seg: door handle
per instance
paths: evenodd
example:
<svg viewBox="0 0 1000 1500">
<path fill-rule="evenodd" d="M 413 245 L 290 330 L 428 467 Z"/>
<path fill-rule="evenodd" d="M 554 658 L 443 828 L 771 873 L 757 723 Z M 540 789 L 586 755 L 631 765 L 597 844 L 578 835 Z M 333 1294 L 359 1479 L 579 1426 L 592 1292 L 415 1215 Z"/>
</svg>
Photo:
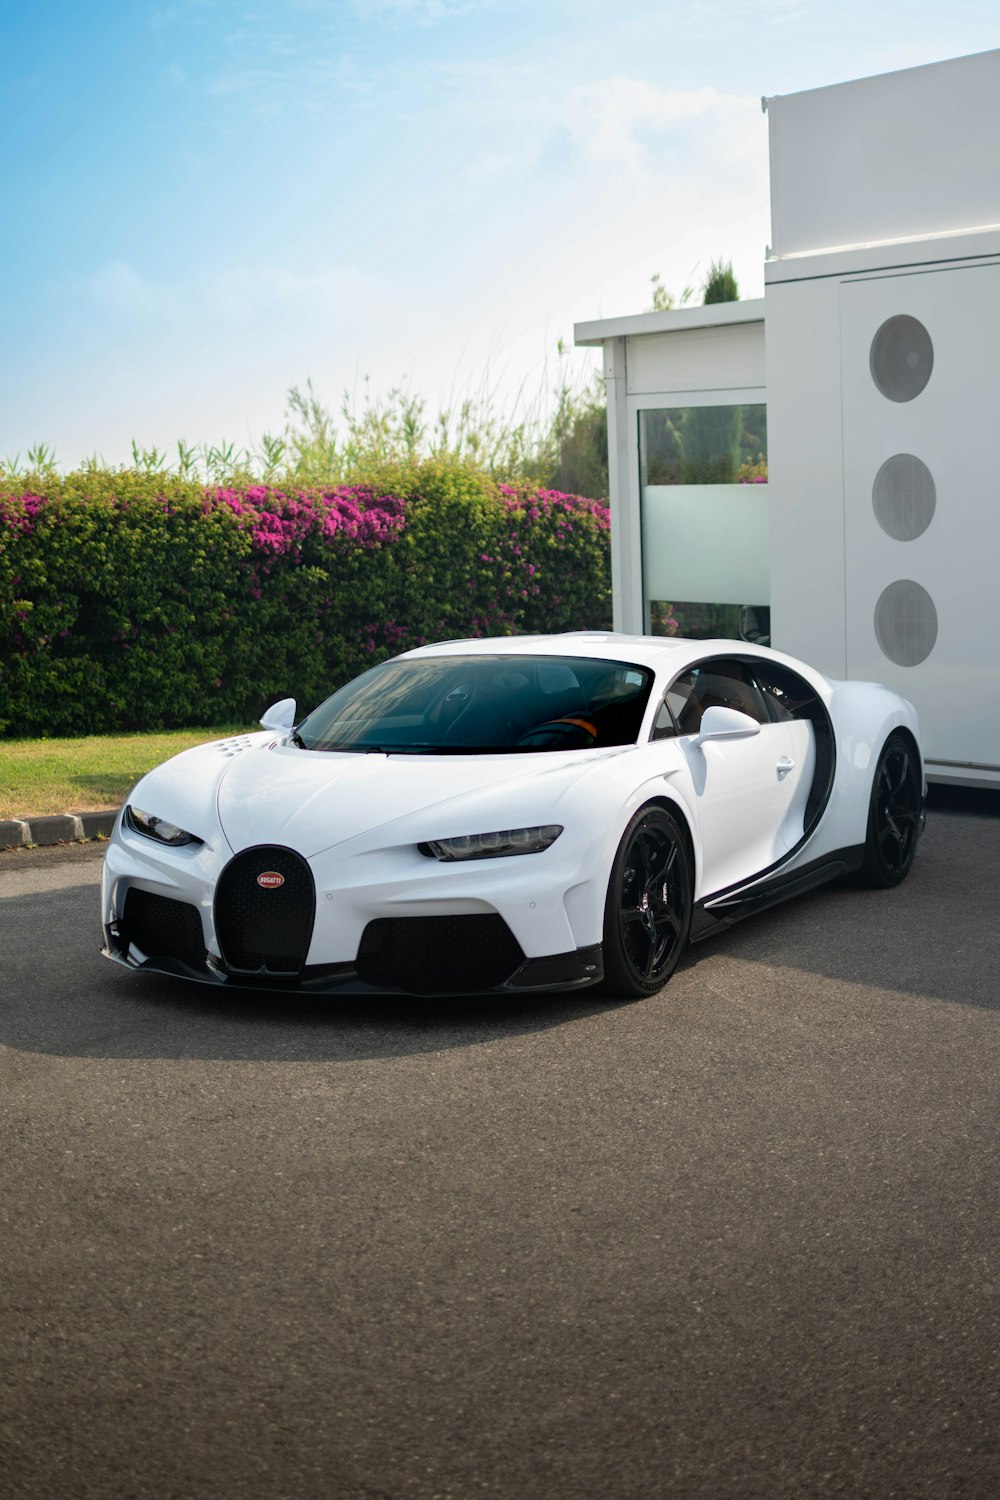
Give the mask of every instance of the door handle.
<svg viewBox="0 0 1000 1500">
<path fill-rule="evenodd" d="M 779 758 L 776 764 L 777 775 L 779 780 L 783 779 L 795 766 L 795 762 L 791 757 L 784 755 Z"/>
</svg>

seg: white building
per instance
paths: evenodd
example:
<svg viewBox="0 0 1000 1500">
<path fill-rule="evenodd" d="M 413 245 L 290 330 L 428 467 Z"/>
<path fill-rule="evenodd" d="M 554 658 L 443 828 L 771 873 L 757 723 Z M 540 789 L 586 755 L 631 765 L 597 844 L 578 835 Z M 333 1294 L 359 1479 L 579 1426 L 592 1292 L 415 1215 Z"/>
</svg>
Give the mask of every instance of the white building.
<svg viewBox="0 0 1000 1500">
<path fill-rule="evenodd" d="M 577 325 L 577 343 L 603 344 L 609 399 L 615 624 L 626 630 L 660 629 L 664 603 L 673 604 L 684 633 L 737 625 L 735 606 L 770 606 L 771 642 L 834 675 L 881 680 L 912 699 L 920 711 L 931 778 L 982 785 L 1000 785 L 1000 452 L 993 436 L 1000 431 L 1000 50 L 766 101 L 770 131 L 772 246 L 766 251 L 764 300 Z M 768 484 L 736 483 L 751 475 L 757 445 L 767 455 Z"/>
</svg>

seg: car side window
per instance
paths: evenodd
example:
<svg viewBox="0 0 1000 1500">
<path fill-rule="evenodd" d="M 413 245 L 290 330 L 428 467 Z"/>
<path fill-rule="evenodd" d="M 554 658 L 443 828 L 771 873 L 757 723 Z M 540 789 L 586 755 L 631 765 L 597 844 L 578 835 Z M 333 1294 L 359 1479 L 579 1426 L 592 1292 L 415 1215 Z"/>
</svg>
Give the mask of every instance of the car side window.
<svg viewBox="0 0 1000 1500">
<path fill-rule="evenodd" d="M 714 659 L 698 665 L 676 679 L 665 696 L 664 703 L 669 706 L 681 736 L 698 733 L 703 713 L 708 707 L 717 706 L 730 707 L 746 714 L 762 725 L 771 722 L 764 696 L 756 684 L 750 664 L 733 659 Z"/>
<path fill-rule="evenodd" d="M 655 720 L 651 739 L 655 741 L 676 737 L 678 732 L 674 717 L 665 698 L 661 703 Z"/>
<path fill-rule="evenodd" d="M 795 718 L 795 714 L 783 690 L 775 683 L 766 681 L 760 676 L 759 682 L 772 718 L 775 722 L 787 722 Z"/>
<path fill-rule="evenodd" d="M 773 720 L 780 722 L 811 717 L 816 703 L 816 695 L 810 685 L 788 668 L 779 663 L 758 661 L 754 663 L 755 676 Z"/>
<path fill-rule="evenodd" d="M 693 727 L 687 727 L 689 720 L 692 716 L 689 708 L 695 684 L 695 673 L 689 672 L 683 674 L 667 689 L 656 718 L 652 738 L 656 740 L 697 732 L 697 722 Z M 700 723 L 700 713 L 694 716 Z"/>
</svg>

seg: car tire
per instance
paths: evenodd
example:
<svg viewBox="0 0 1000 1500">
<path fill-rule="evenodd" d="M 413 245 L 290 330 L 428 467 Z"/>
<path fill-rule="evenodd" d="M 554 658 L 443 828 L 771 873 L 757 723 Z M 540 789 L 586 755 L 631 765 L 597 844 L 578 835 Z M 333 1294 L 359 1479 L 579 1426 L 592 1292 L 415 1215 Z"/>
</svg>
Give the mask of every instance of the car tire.
<svg viewBox="0 0 1000 1500">
<path fill-rule="evenodd" d="M 909 738 L 897 732 L 888 737 L 879 757 L 872 785 L 864 858 L 856 878 L 858 884 L 871 888 L 889 888 L 897 885 L 906 877 L 912 864 L 920 831 L 923 789 L 919 759 Z"/>
<path fill-rule="evenodd" d="M 675 818 L 660 806 L 647 806 L 634 815 L 623 834 L 613 865 L 607 893 L 604 926 L 604 993 L 636 998 L 652 995 L 666 983 L 679 961 L 690 933 L 693 898 L 693 880 L 685 837 Z"/>
</svg>

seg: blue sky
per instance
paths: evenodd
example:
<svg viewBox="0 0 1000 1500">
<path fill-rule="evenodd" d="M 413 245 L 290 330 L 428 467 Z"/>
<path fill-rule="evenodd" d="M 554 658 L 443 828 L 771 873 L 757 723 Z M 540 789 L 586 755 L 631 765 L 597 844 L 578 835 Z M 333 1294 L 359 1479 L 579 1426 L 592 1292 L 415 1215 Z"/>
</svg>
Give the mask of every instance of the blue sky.
<svg viewBox="0 0 1000 1500">
<path fill-rule="evenodd" d="M 767 129 L 759 98 L 1000 46 L 996 0 L 919 3 L 723 0 L 654 5 L 645 0 L 331 0 L 164 0 L 160 6 L 113 0 L 17 7 L 4 0 L 0 20 L 5 106 L 0 154 L 5 231 L 0 241 L 4 342 L 0 396 L 0 456 L 46 440 L 65 469 L 93 452 L 124 462 L 133 436 L 144 446 L 251 439 L 282 429 L 286 389 L 311 377 L 320 397 L 337 407 L 342 391 L 405 385 L 436 409 L 489 387 L 499 406 L 528 408 L 556 378 L 558 339 L 571 344 L 573 321 L 644 310 L 654 271 L 674 290 L 700 283 L 713 256 L 732 257 L 744 295 L 761 295 L 768 224 Z M 595 357 L 581 351 L 573 368 L 585 372 Z"/>
</svg>

